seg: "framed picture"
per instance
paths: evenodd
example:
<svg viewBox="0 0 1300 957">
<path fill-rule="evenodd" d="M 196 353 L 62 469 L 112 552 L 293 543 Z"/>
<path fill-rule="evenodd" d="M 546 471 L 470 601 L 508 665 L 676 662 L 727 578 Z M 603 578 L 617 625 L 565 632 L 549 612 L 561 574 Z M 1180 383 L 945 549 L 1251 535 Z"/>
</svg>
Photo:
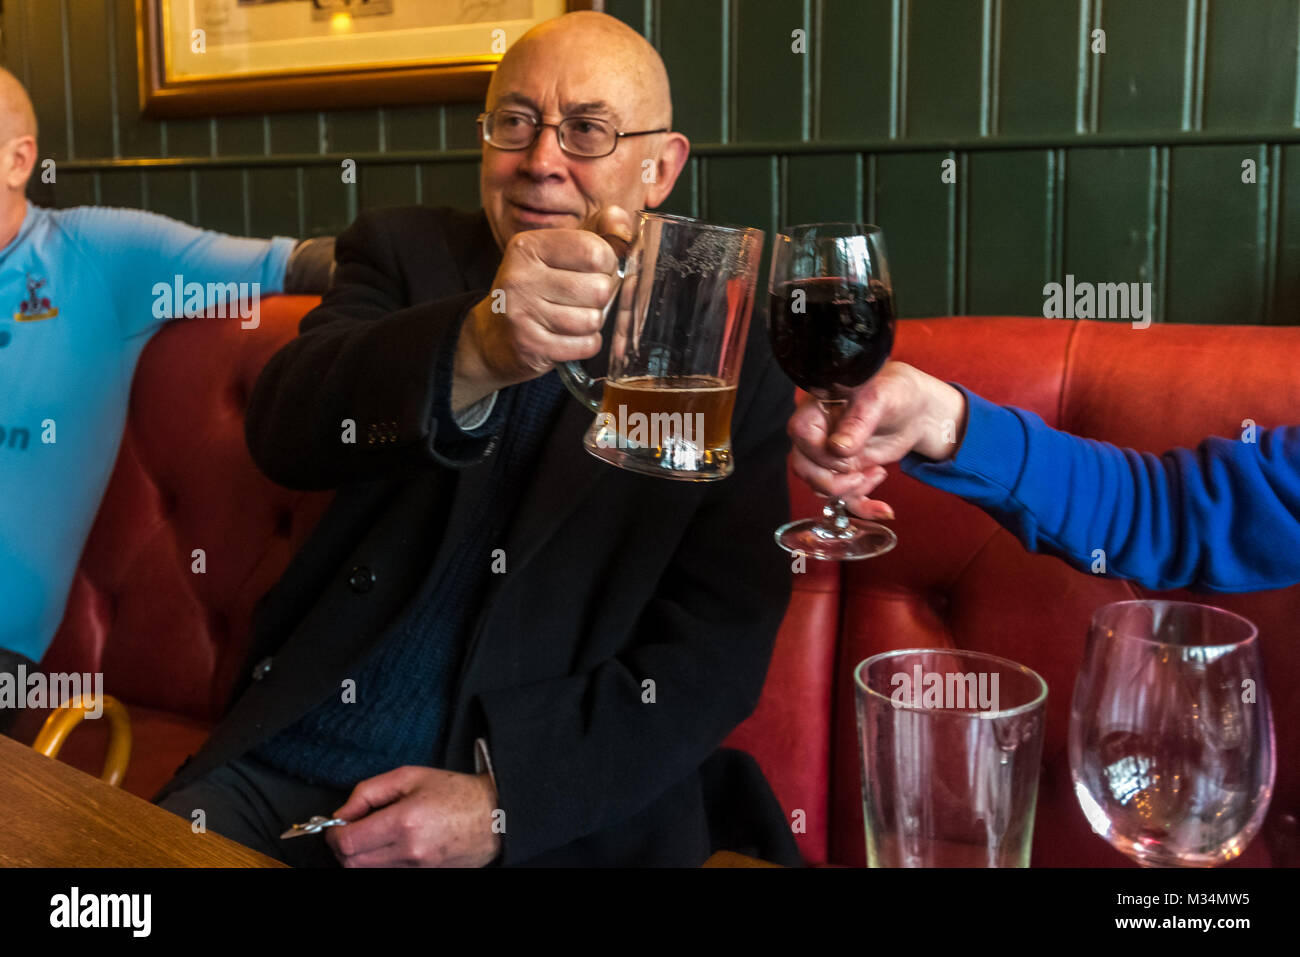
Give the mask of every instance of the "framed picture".
<svg viewBox="0 0 1300 957">
<path fill-rule="evenodd" d="M 490 76 L 505 49 L 533 25 L 574 9 L 602 9 L 604 0 L 136 0 L 141 110 L 150 117 L 170 117 L 309 109 L 350 108 L 391 104 L 473 100 L 484 96 Z"/>
</svg>

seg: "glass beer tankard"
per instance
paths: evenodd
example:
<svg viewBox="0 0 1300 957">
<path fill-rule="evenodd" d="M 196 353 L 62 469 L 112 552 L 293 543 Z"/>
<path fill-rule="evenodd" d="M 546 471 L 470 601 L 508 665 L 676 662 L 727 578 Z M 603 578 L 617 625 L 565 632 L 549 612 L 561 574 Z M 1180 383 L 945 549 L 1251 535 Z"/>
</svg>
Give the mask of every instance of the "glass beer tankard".
<svg viewBox="0 0 1300 957">
<path fill-rule="evenodd" d="M 730 439 L 731 418 L 751 314 L 764 236 L 762 230 L 710 224 L 683 217 L 640 211 L 636 231 L 621 272 L 622 281 L 607 310 L 604 334 L 609 336 L 608 376 L 593 379 L 579 362 L 561 363 L 556 369 L 572 394 L 597 414 L 584 439 L 584 447 L 598 459 L 635 472 L 692 482 L 722 479 L 734 470 Z"/>
</svg>

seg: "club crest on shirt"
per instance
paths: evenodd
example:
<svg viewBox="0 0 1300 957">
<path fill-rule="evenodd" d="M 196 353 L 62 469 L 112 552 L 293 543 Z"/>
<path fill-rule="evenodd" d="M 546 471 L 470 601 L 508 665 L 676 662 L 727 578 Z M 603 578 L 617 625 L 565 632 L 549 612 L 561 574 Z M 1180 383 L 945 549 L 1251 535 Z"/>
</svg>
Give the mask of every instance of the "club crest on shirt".
<svg viewBox="0 0 1300 957">
<path fill-rule="evenodd" d="M 40 295 L 41 289 L 47 285 L 48 280 L 43 278 L 35 278 L 28 274 L 26 280 L 28 294 L 26 299 L 20 303 L 18 311 L 13 314 L 14 321 L 21 322 L 43 320 L 58 316 L 58 309 L 51 304 L 51 300 L 46 296 Z"/>
</svg>

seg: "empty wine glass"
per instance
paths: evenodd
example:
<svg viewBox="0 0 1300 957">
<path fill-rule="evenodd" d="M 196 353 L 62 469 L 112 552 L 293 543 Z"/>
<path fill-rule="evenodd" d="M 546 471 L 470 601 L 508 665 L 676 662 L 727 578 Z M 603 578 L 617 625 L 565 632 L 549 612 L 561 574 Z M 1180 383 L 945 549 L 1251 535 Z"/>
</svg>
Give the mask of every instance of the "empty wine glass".
<svg viewBox="0 0 1300 957">
<path fill-rule="evenodd" d="M 1147 600 L 1107 604 L 1094 613 L 1083 666 L 1077 678 L 1071 710 L 1069 749 L 1074 790 L 1092 829 L 1120 851 L 1144 866 L 1213 866 L 1239 856 L 1261 826 L 1272 793 L 1275 771 L 1274 734 L 1256 627 L 1243 616 L 1195 603 Z"/>
</svg>

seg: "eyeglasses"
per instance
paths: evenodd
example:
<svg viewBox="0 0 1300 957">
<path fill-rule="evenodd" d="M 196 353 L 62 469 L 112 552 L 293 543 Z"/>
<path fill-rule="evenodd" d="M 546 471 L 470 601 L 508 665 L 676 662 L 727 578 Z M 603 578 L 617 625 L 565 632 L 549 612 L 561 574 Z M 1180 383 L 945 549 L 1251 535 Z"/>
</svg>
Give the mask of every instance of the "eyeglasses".
<svg viewBox="0 0 1300 957">
<path fill-rule="evenodd" d="M 567 117 L 557 124 L 543 123 L 533 114 L 508 110 L 496 110 L 481 114 L 477 119 L 481 126 L 484 141 L 495 148 L 507 151 L 518 151 L 531 147 L 544 127 L 556 127 L 559 146 L 565 153 L 586 158 L 602 157 L 613 153 L 622 138 L 668 132 L 667 128 L 629 132 L 618 131 L 606 121 L 589 117 Z"/>
</svg>

